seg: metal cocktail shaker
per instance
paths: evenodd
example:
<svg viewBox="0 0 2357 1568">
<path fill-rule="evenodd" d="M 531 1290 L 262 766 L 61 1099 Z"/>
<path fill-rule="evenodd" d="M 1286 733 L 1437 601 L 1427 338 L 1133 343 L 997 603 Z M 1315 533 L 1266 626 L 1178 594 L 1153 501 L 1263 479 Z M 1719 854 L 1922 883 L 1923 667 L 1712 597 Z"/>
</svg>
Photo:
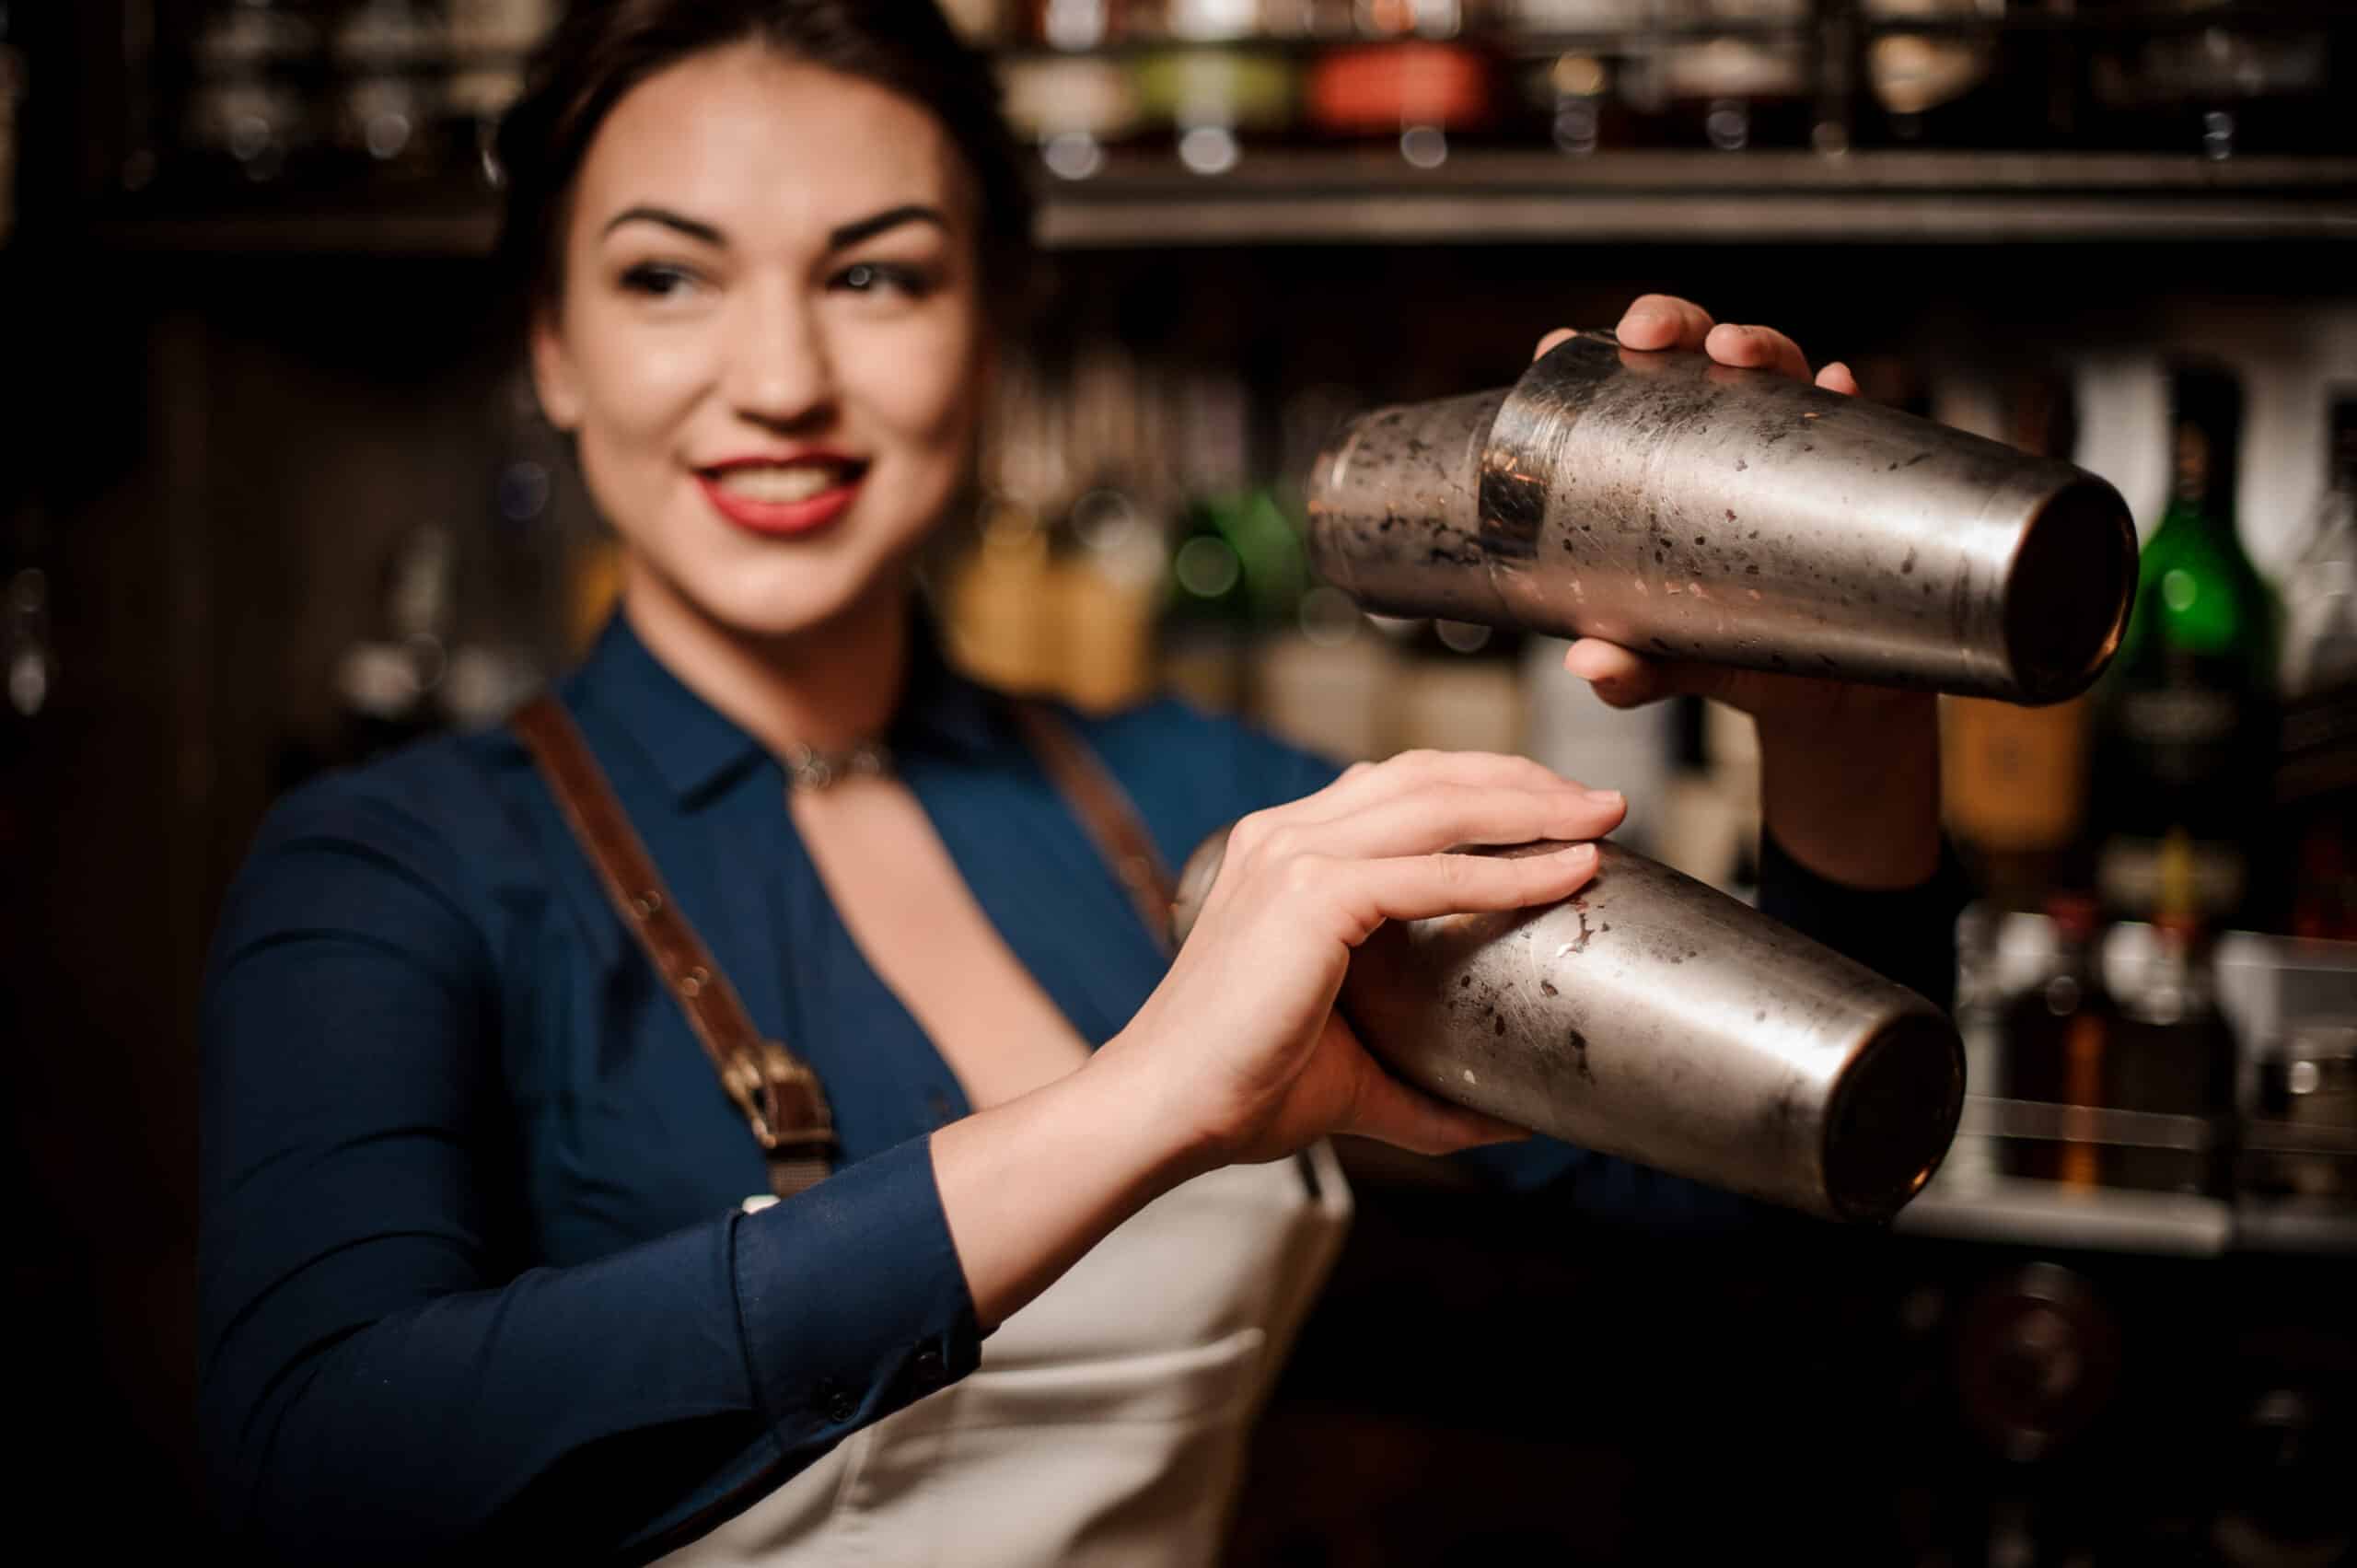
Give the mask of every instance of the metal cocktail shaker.
<svg viewBox="0 0 2357 1568">
<path fill-rule="evenodd" d="M 1538 360 L 1512 389 L 1360 415 L 1320 454 L 1308 487 L 1309 548 L 1317 570 L 1370 610 L 1608 639 L 1643 653 L 2043 703 L 2086 689 L 2119 646 L 2136 579 L 2136 541 L 2130 512 L 2113 487 L 2088 472 L 1862 400 L 1817 389 L 1770 372 L 1721 366 L 1701 354 L 1623 351 L 1608 332 L 1581 332 Z"/>
<path fill-rule="evenodd" d="M 1436 1096 L 1585 1147 L 1831 1218 L 1887 1220 L 1921 1190 L 1948 1149 L 1963 1107 L 1965 1056 L 1951 1021 L 1921 997 L 1704 884 L 1605 842 L 1596 876 L 1575 897 L 1532 910 L 1384 924 L 1353 957 L 1338 1004 L 1365 1046 L 1399 1076 Z M 1182 873 L 1174 916 L 1182 939 L 1214 880 L 1227 842 L 1225 829 L 1201 845 Z M 1541 844 L 1480 852 L 1518 856 L 1558 846 Z"/>
</svg>

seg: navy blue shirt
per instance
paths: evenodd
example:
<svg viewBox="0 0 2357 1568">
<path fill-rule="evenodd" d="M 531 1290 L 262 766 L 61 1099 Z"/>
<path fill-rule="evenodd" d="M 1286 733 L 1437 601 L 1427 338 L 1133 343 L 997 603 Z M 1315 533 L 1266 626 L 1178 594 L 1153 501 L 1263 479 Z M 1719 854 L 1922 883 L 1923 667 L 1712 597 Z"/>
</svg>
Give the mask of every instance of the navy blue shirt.
<svg viewBox="0 0 2357 1568">
<path fill-rule="evenodd" d="M 560 691 L 672 889 L 759 1025 L 811 1063 L 827 1087 L 843 1148 L 838 1173 L 798 1197 L 748 1215 L 740 1201 L 767 1191 L 764 1161 L 679 1014 L 620 921 L 519 743 L 504 728 L 431 742 L 299 790 L 273 809 L 227 900 L 203 992 L 200 1417 L 226 1526 L 256 1548 L 300 1559 L 393 1560 L 512 1541 L 541 1557 L 646 1548 L 759 1495 L 847 1434 L 974 1368 L 981 1338 L 931 1171 L 929 1132 L 970 1109 L 946 1062 L 854 947 L 783 805 L 784 772 L 753 738 L 682 685 L 618 620 Z M 1167 961 L 1122 889 L 987 693 L 946 668 L 923 639 L 890 739 L 899 767 L 994 927 L 1092 1048 L 1121 1028 L 1159 980 Z M 1168 699 L 1109 717 L 1067 716 L 1129 792 L 1171 865 L 1219 824 L 1323 786 L 1334 765 Z M 1947 990 L 1952 891 L 1858 895 L 1809 877 L 1768 844 L 1762 905 L 1941 1001 Z M 1457 1157 L 1500 1181 L 1623 1212 L 1723 1212 L 1731 1200 L 1538 1138 Z"/>
</svg>

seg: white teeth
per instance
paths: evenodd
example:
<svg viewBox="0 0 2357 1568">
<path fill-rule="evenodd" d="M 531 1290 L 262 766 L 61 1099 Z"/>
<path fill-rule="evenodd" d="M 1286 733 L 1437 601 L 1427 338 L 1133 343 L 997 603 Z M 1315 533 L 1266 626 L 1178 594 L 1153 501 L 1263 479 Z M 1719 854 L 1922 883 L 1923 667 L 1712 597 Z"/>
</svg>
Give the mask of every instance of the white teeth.
<svg viewBox="0 0 2357 1568">
<path fill-rule="evenodd" d="M 718 476 L 718 484 L 730 493 L 757 503 L 775 505 L 793 504 L 808 500 L 843 482 L 845 471 L 835 464 L 806 463 L 786 467 L 749 467 L 726 470 Z"/>
</svg>

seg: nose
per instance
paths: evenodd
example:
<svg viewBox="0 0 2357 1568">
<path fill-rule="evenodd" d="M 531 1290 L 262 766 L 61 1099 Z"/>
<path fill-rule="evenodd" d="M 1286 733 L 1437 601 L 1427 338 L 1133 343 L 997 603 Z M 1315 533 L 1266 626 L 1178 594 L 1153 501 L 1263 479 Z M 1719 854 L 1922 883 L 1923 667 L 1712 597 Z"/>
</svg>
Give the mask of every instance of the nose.
<svg viewBox="0 0 2357 1568">
<path fill-rule="evenodd" d="M 789 433 L 805 433 L 827 424 L 834 415 L 835 386 L 829 348 L 813 311 L 795 290 L 779 288 L 748 292 L 741 319 L 732 324 L 724 394 L 738 416 L 766 428 Z"/>
</svg>

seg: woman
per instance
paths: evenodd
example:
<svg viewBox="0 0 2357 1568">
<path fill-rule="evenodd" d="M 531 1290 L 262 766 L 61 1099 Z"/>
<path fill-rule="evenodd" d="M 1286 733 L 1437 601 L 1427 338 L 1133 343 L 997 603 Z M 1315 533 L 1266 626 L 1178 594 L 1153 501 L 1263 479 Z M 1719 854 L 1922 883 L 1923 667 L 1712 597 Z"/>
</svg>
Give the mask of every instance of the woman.
<svg viewBox="0 0 2357 1568">
<path fill-rule="evenodd" d="M 1168 863 L 1223 820 L 1245 819 L 1194 935 L 1171 961 L 1009 710 L 943 667 L 911 607 L 910 563 L 963 475 L 992 357 L 989 302 L 1015 292 L 1027 213 L 984 71 L 920 0 L 627 0 L 576 7 L 503 134 L 515 251 L 529 263 L 536 385 L 624 551 L 621 611 L 560 700 L 659 870 L 664 896 L 712 950 L 693 986 L 660 982 L 524 743 L 507 730 L 427 744 L 282 802 L 229 898 L 204 994 L 203 1433 L 230 1528 L 273 1553 L 340 1561 L 496 1550 L 786 1561 L 861 1542 L 874 1562 L 1205 1561 L 1215 1550 L 1247 1423 L 1330 1258 L 1345 1202 L 1325 1137 L 1360 1132 L 1605 1205 L 1702 1202 L 1692 1191 L 1428 1099 L 1382 1074 L 1330 1010 L 1350 950 L 1381 921 L 1555 900 L 1591 875 L 1591 849 L 1517 861 L 1446 854 L 1453 844 L 1599 837 L 1625 805 L 1513 757 L 1416 754 L 1344 772 L 1168 702 L 1106 719 L 1053 718 L 1124 794 Z M 1769 904 L 1932 992 L 1945 967 L 1929 701 L 1658 666 L 1585 642 L 1569 662 L 1617 703 L 1701 689 L 1753 710 L 1762 727 Z M 783 1202 L 681 1014 L 716 969 L 757 1027 L 814 1067 L 833 1115 L 835 1172 Z M 1807 373 L 1789 341 L 1649 296 L 1620 325 L 1623 342 Z M 893 761 L 827 786 L 780 759 L 853 756 L 882 738 Z"/>
</svg>

